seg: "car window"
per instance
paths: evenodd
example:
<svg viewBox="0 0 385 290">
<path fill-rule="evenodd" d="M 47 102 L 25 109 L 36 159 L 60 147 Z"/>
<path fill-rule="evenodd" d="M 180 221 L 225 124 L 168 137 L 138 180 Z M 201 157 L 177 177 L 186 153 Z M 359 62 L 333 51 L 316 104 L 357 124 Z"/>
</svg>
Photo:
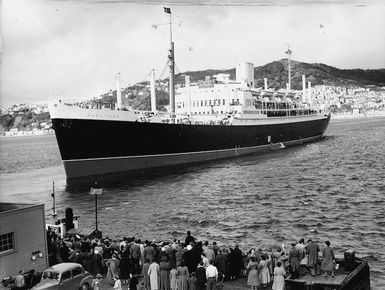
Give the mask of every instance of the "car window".
<svg viewBox="0 0 385 290">
<path fill-rule="evenodd" d="M 43 273 L 43 279 L 51 279 L 58 280 L 59 276 L 59 273 L 50 271 L 47 271 Z"/>
<path fill-rule="evenodd" d="M 62 281 L 66 280 L 71 278 L 71 272 L 69 271 L 65 272 L 63 272 L 61 278 Z"/>
<path fill-rule="evenodd" d="M 78 275 L 82 273 L 82 269 L 80 268 L 74 268 L 72 271 L 72 275 L 73 277 Z"/>
</svg>

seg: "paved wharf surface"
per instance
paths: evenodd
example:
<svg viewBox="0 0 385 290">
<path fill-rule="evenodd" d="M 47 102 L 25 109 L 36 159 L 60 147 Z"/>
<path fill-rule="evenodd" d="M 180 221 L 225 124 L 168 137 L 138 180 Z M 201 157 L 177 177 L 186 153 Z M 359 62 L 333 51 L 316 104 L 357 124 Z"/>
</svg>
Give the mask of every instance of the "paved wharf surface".
<svg viewBox="0 0 385 290">
<path fill-rule="evenodd" d="M 309 274 L 300 277 L 296 279 L 285 279 L 288 281 L 292 281 L 309 284 L 318 284 L 334 286 L 340 286 L 344 280 L 347 276 L 346 274 L 337 274 L 333 277 L 330 275 L 326 276 L 322 275 L 313 276 Z"/>
<path fill-rule="evenodd" d="M 248 278 L 244 277 L 233 281 L 227 281 L 219 285 L 217 285 L 215 289 L 220 290 L 250 290 L 250 286 L 247 285 L 247 279 Z M 114 290 L 113 286 L 113 282 L 105 279 L 103 279 L 101 284 L 103 290 Z M 122 286 L 122 290 L 127 290 L 128 288 L 128 284 L 123 281 Z M 139 283 L 137 289 L 140 290 L 144 290 L 144 289 L 141 284 L 142 280 L 140 278 Z M 272 282 L 268 287 L 264 288 L 261 286 L 258 287 L 258 290 L 260 289 L 271 290 L 271 286 Z"/>
</svg>

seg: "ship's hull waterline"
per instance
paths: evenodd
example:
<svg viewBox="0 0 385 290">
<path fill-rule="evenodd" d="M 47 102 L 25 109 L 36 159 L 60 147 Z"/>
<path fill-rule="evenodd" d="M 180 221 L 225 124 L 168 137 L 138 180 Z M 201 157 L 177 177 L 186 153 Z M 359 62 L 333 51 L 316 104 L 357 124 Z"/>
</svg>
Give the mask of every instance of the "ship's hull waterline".
<svg viewBox="0 0 385 290">
<path fill-rule="evenodd" d="M 179 166 L 249 154 L 265 150 L 269 150 L 314 141 L 322 138 L 331 117 L 324 115 L 315 117 L 288 118 L 283 122 L 271 119 L 262 121 L 257 125 L 232 126 L 228 125 L 201 125 L 173 124 L 121 121 L 86 119 L 72 119 L 52 118 L 53 126 L 55 131 L 68 182 L 82 178 L 126 172 L 136 173 L 167 167 Z"/>
</svg>

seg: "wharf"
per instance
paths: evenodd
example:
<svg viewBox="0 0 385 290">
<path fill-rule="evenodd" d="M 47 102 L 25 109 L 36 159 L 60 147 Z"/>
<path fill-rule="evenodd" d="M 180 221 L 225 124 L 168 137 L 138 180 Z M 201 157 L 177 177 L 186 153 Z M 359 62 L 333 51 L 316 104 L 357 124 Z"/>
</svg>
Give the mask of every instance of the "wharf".
<svg viewBox="0 0 385 290">
<path fill-rule="evenodd" d="M 325 289 L 348 290 L 370 290 L 370 280 L 369 267 L 367 262 L 358 258 L 354 258 L 348 263 L 346 263 L 345 259 L 336 258 L 336 263 L 340 266 L 336 271 L 334 277 L 329 274 L 328 276 L 320 275 L 313 276 L 309 273 L 305 273 L 298 278 L 293 279 L 289 278 L 285 278 L 285 290 L 314 290 Z M 215 286 L 214 290 L 247 290 L 251 288 L 247 284 L 247 277 L 243 277 L 233 281 L 227 281 L 221 284 Z M 103 289 L 114 289 L 111 281 L 107 281 L 103 280 L 102 283 Z M 265 289 L 262 285 L 257 287 L 257 289 L 271 290 L 272 284 L 272 280 Z M 142 279 L 139 279 L 139 284 L 137 288 L 139 290 L 144 289 L 142 285 Z M 122 282 L 123 290 L 128 290 L 128 285 Z"/>
<path fill-rule="evenodd" d="M 228 281 L 216 286 L 215 289 L 218 290 L 250 290 L 250 286 L 247 285 L 247 279 L 248 278 L 244 277 L 233 281 Z M 114 290 L 114 288 L 112 284 L 112 282 L 104 280 L 101 282 L 102 289 L 107 290 Z M 122 290 L 129 290 L 128 285 L 127 283 L 122 283 Z M 140 278 L 139 282 L 140 282 L 137 288 L 139 290 L 144 290 L 143 286 L 141 286 L 141 282 L 142 280 Z M 264 288 L 261 287 L 263 286 L 259 286 L 258 289 L 271 290 L 271 283 L 268 287 Z"/>
</svg>

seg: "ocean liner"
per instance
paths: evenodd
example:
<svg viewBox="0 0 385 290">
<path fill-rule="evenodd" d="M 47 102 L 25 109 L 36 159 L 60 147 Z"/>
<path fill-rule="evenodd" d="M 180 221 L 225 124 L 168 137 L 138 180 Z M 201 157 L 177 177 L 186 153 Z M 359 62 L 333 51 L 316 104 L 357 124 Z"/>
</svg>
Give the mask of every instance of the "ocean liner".
<svg viewBox="0 0 385 290">
<path fill-rule="evenodd" d="M 228 74 L 219 74 L 198 83 L 190 83 L 189 76 L 185 76 L 185 85 L 176 89 L 174 83 L 174 44 L 171 37 L 171 45 L 168 58 L 170 72 L 169 84 L 170 104 L 168 112 L 156 111 L 155 79 L 153 70 L 150 83 L 151 91 L 151 111 L 136 111 L 122 107 L 121 88 L 117 77 L 117 101 L 115 106 L 111 107 L 95 104 L 75 104 L 62 100 L 52 101 L 48 106 L 68 182 L 80 178 L 125 172 L 140 172 L 148 170 L 160 170 L 165 167 L 178 166 L 254 153 L 258 151 L 282 148 L 287 146 L 309 142 L 322 138 L 330 119 L 330 114 L 311 108 L 311 96 L 307 93 L 304 76 L 302 102 L 296 102 L 295 93 L 290 87 L 290 64 L 289 68 L 289 82 L 286 89 L 278 92 L 268 89 L 265 78 L 265 88 L 255 88 L 254 79 L 254 66 L 250 63 L 239 63 L 236 67 L 236 79 L 231 81 Z M 171 35 L 171 12 L 165 9 L 170 15 L 170 37 Z M 291 51 L 288 49 L 289 64 Z"/>
</svg>

